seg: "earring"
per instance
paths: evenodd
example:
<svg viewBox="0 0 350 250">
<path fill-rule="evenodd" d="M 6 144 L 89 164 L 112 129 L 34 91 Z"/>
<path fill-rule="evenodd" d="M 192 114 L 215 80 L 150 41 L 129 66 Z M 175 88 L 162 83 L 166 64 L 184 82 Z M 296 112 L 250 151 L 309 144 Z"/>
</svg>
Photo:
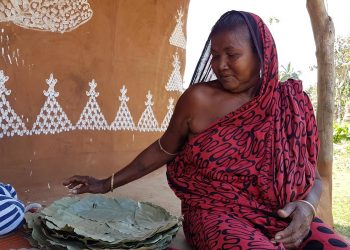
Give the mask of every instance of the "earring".
<svg viewBox="0 0 350 250">
<path fill-rule="evenodd" d="M 262 78 L 262 69 L 260 69 L 259 73 L 259 77 Z"/>
</svg>

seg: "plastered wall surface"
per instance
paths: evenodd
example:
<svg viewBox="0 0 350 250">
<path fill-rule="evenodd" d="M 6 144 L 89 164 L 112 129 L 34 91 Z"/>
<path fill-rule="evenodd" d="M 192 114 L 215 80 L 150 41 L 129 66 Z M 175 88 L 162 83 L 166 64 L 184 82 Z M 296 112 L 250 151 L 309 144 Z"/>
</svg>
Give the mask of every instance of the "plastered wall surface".
<svg viewBox="0 0 350 250">
<path fill-rule="evenodd" d="M 82 174 L 105 177 L 118 170 L 130 161 L 143 149 L 159 137 L 166 128 L 173 111 L 176 101 L 183 91 L 182 80 L 185 64 L 186 32 L 185 27 L 189 0 L 122 0 L 40 1 L 17 1 L 0 0 L 0 181 L 12 184 L 18 192 L 21 199 L 25 201 L 47 202 L 66 192 L 61 184 L 64 179 L 74 174 Z"/>
</svg>

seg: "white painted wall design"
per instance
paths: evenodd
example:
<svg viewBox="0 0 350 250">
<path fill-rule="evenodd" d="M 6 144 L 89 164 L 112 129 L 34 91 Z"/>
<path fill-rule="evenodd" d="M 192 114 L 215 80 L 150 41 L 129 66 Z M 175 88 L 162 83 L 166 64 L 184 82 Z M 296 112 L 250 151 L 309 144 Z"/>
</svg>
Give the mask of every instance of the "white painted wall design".
<svg viewBox="0 0 350 250">
<path fill-rule="evenodd" d="M 49 86 L 47 91 L 42 91 L 47 98 L 43 106 L 40 111 L 40 114 L 38 115 L 30 133 L 31 134 L 54 134 L 69 131 L 74 129 L 74 128 L 71 122 L 56 99 L 59 95 L 59 92 L 56 92 L 54 89 L 58 79 L 54 79 L 52 72 L 50 78 L 45 81 Z"/>
<path fill-rule="evenodd" d="M 0 74 L 0 129 L 0 138 L 3 138 L 4 136 L 8 136 L 8 137 L 16 135 L 20 135 L 21 136 L 27 134 L 27 129 L 25 125 L 21 119 L 11 107 L 6 97 L 10 95 L 11 94 L 11 90 L 9 90 L 5 87 L 5 83 L 8 81 L 9 77 L 4 75 L 4 73 L 1 69 Z"/>
<path fill-rule="evenodd" d="M 175 107 L 174 104 L 174 100 L 171 96 L 169 99 L 169 103 L 167 107 L 167 111 L 168 109 L 166 116 L 164 118 L 160 128 L 160 131 L 165 132 L 169 125 L 171 118 L 173 114 L 174 108 Z"/>
<path fill-rule="evenodd" d="M 186 49 L 186 40 L 185 35 L 183 29 L 183 24 L 184 24 L 182 20 L 184 13 L 181 7 L 178 11 L 177 9 L 177 16 L 175 16 L 176 21 L 176 25 L 172 34 L 169 40 L 170 44 L 181 48 Z"/>
<path fill-rule="evenodd" d="M 6 89 L 5 83 L 9 78 L 0 70 L 0 139 L 5 136 L 47 134 L 54 134 L 74 130 L 124 130 L 146 132 L 165 131 L 169 124 L 174 108 L 174 99 L 170 97 L 167 112 L 160 126 L 153 111 L 152 95 L 149 90 L 146 96 L 145 109 L 136 125 L 127 104 L 130 98 L 126 96 L 127 90 L 123 84 L 119 98 L 120 104 L 114 120 L 109 126 L 96 100 L 99 95 L 95 89 L 97 85 L 94 79 L 89 84 L 91 89 L 85 93 L 89 99 L 80 116 L 78 121 L 74 126 L 56 99 L 60 94 L 54 90 L 58 79 L 54 79 L 53 74 L 46 81 L 49 86 L 44 94 L 47 98 L 31 129 L 27 129 L 25 124 L 12 108 L 6 97 L 12 92 Z M 75 29 L 92 18 L 93 12 L 87 0 L 0 0 L 0 22 L 11 22 L 24 28 L 38 30 L 64 33 Z M 4 63 L 19 66 L 24 65 L 19 48 L 10 48 L 11 38 L 2 27 L 0 31 L 0 53 Z M 167 91 L 176 91 L 183 92 L 183 78 L 181 74 L 181 64 L 177 50 L 174 55 L 172 64 L 173 68 L 165 87 Z M 184 25 L 183 20 L 184 13 L 181 7 L 175 17 L 176 25 L 169 39 L 170 44 L 180 48 L 186 49 L 186 39 L 183 29 Z"/>
<path fill-rule="evenodd" d="M 118 130 L 136 130 L 136 127 L 131 114 L 127 105 L 128 100 L 129 102 L 129 97 L 126 96 L 127 89 L 126 89 L 125 85 L 123 85 L 121 90 L 120 88 L 121 96 L 119 96 L 120 105 L 115 118 L 111 125 L 110 124 L 110 129 L 115 131 Z"/>
<path fill-rule="evenodd" d="M 146 108 L 145 109 L 141 116 L 141 117 L 138 123 L 138 130 L 142 132 L 158 131 L 159 130 L 158 125 L 158 123 L 155 117 L 152 107 L 154 103 L 152 101 L 152 96 L 150 92 L 151 91 L 148 91 L 147 96 L 147 100 L 145 103 Z"/>
<path fill-rule="evenodd" d="M 0 22 L 12 22 L 15 24 L 24 28 L 39 30 L 43 31 L 60 32 L 62 33 L 72 31 L 92 18 L 93 12 L 87 0 L 1 0 L 0 5 Z"/>
<path fill-rule="evenodd" d="M 100 108 L 96 98 L 99 96 L 99 93 L 95 91 L 97 84 L 94 79 L 90 82 L 89 81 L 90 90 L 86 91 L 86 95 L 90 98 L 89 99 L 81 114 L 79 119 L 76 125 L 76 129 L 83 130 L 109 130 L 109 126 Z"/>
<path fill-rule="evenodd" d="M 6 34 L 5 30 L 2 28 L 0 32 L 0 43 L 1 53 L 2 59 L 6 66 L 6 64 L 9 64 L 16 65 L 17 67 L 21 65 L 24 65 L 24 60 L 20 58 L 20 50 L 17 48 L 13 49 L 10 45 L 10 38 L 8 34 Z"/>
<path fill-rule="evenodd" d="M 173 63 L 172 61 L 173 70 L 169 77 L 168 81 L 165 87 L 167 91 L 178 91 L 182 93 L 184 91 L 183 84 L 183 79 L 180 71 L 181 67 L 181 66 L 178 53 L 176 51 L 175 54 L 173 56 Z"/>
<path fill-rule="evenodd" d="M 89 81 L 90 90 L 85 92 L 89 99 L 80 116 L 78 121 L 74 126 L 56 99 L 60 95 L 55 89 L 57 82 L 52 73 L 46 81 L 48 85 L 48 90 L 42 92 L 47 97 L 31 129 L 28 129 L 23 121 L 16 113 L 11 107 L 9 102 L 6 98 L 12 92 L 5 87 L 5 83 L 8 81 L 9 77 L 4 75 L 4 73 L 1 69 L 0 74 L 0 139 L 6 136 L 10 137 L 16 135 L 22 136 L 24 135 L 55 134 L 69 131 L 80 130 L 102 130 L 119 131 L 124 130 L 146 132 L 164 132 L 167 128 L 174 111 L 174 99 L 170 96 L 167 108 L 167 112 L 161 124 L 159 125 L 154 113 L 153 108 L 154 103 L 152 95 L 149 90 L 146 96 L 145 109 L 136 125 L 127 104 L 130 98 L 126 96 L 127 90 L 124 84 L 121 89 L 119 98 L 120 104 L 114 120 L 109 126 L 104 116 L 97 101 L 99 94 L 96 90 L 97 84 L 95 80 Z"/>
</svg>

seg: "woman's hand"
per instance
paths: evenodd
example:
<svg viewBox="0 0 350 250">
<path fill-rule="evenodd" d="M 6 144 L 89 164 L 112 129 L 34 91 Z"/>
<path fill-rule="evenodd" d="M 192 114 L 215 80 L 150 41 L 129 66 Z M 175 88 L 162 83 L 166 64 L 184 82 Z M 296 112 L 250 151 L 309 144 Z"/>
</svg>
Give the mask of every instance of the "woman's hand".
<svg viewBox="0 0 350 250">
<path fill-rule="evenodd" d="M 64 185 L 68 187 L 72 193 L 76 194 L 89 193 L 106 193 L 110 191 L 110 184 L 108 181 L 108 179 L 104 179 L 100 180 L 90 176 L 78 176 L 76 175 L 64 181 L 63 184 Z"/>
<path fill-rule="evenodd" d="M 310 229 L 310 225 L 312 221 L 314 215 L 313 210 L 308 204 L 299 201 L 295 201 L 287 204 L 283 209 L 278 210 L 278 215 L 283 218 L 290 217 L 292 220 L 288 227 L 281 231 L 276 234 L 273 241 L 282 242 L 286 249 L 294 249 L 298 248 L 301 244 L 303 240 L 308 234 Z"/>
</svg>

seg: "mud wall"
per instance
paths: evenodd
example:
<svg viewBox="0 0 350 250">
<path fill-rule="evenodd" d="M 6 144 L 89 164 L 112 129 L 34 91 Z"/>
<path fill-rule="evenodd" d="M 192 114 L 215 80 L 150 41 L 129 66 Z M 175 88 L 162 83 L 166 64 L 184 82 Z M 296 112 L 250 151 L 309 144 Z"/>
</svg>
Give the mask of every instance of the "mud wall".
<svg viewBox="0 0 350 250">
<path fill-rule="evenodd" d="M 0 181 L 14 185 L 23 200 L 42 202 L 63 194 L 62 180 L 76 173 L 104 177 L 124 166 L 140 151 L 159 137 L 166 128 L 176 102 L 182 91 L 182 78 L 185 64 L 186 20 L 189 0 L 83 0 L 79 1 L 67 0 L 60 4 L 56 1 L 23 1 L 15 7 L 10 0 L 1 0 L 0 5 L 0 176 Z"/>
</svg>

